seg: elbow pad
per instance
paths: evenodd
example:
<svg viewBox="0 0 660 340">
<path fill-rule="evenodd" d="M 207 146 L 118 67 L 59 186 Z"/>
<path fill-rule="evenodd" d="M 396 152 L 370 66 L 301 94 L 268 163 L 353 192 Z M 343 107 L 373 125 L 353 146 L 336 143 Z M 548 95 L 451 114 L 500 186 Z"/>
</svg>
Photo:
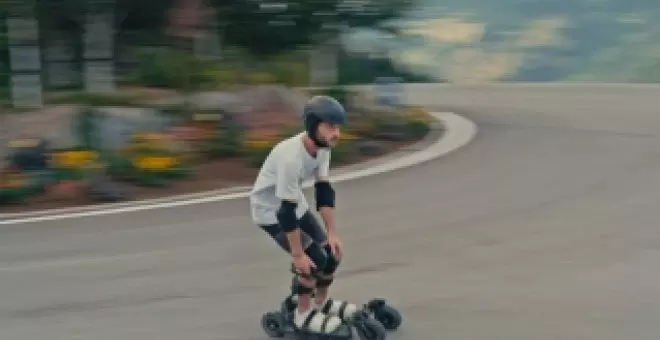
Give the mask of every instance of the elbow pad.
<svg viewBox="0 0 660 340">
<path fill-rule="evenodd" d="M 282 230 L 286 232 L 290 232 L 294 230 L 298 227 L 297 222 L 296 212 L 297 204 L 289 201 L 282 201 L 280 209 L 277 212 L 277 218 Z"/>
<path fill-rule="evenodd" d="M 335 193 L 330 183 L 325 181 L 315 183 L 315 189 L 316 207 L 318 211 L 322 207 L 328 207 L 335 208 Z"/>
</svg>

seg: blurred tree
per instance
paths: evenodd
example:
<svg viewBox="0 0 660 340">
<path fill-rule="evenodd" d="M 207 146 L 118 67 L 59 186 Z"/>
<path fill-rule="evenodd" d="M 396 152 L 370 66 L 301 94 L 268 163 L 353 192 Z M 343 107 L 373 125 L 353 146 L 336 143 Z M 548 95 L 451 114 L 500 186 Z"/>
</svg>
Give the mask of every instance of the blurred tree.
<svg viewBox="0 0 660 340">
<path fill-rule="evenodd" d="M 388 20 L 398 18 L 414 5 L 414 0 L 281 0 L 207 0 L 216 11 L 223 41 L 227 44 L 241 47 L 252 54 L 263 57 L 269 57 L 283 52 L 314 45 L 337 38 L 345 28 L 365 27 L 388 30 L 393 29 L 384 25 Z"/>
</svg>

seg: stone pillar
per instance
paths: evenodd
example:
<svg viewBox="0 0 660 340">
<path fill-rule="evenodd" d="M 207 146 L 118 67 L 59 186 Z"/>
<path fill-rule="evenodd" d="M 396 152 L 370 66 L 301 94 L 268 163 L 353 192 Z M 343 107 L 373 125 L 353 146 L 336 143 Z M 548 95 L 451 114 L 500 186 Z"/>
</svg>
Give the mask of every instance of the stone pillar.
<svg viewBox="0 0 660 340">
<path fill-rule="evenodd" d="M 92 93 L 111 93 L 116 91 L 115 71 L 114 62 L 114 41 L 115 27 L 114 23 L 115 15 L 115 0 L 89 0 L 87 7 L 84 24 L 84 35 L 83 39 L 84 43 L 84 83 L 86 91 Z"/>
<path fill-rule="evenodd" d="M 9 3 L 9 14 L 7 20 L 10 62 L 10 82 L 12 103 L 15 108 L 40 108 L 43 104 L 43 89 L 41 75 L 41 64 L 39 40 L 39 26 L 37 21 L 34 0 L 22 0 Z"/>
</svg>

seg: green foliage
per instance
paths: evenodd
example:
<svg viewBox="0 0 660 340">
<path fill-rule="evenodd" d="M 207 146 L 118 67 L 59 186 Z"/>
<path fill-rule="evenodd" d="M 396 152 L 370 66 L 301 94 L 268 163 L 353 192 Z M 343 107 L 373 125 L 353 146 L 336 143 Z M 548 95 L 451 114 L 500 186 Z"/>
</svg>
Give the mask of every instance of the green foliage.
<svg viewBox="0 0 660 340">
<path fill-rule="evenodd" d="M 103 152 L 102 157 L 101 157 L 105 165 L 107 174 L 119 180 L 129 180 L 133 179 L 135 170 L 131 161 L 131 159 L 117 152 Z"/>
<path fill-rule="evenodd" d="M 377 27 L 384 21 L 396 18 L 403 14 L 407 9 L 412 7 L 413 1 L 407 0 L 389 0 L 371 1 L 360 7 L 341 6 L 346 2 L 339 0 L 330 0 L 316 1 L 302 0 L 268 4 L 263 2 L 236 0 L 213 0 L 208 2 L 216 9 L 219 21 L 223 27 L 223 36 L 228 44 L 245 48 L 251 54 L 262 56 L 272 56 L 288 51 L 318 43 L 320 39 L 337 36 L 339 29 L 339 25 L 347 25 L 351 27 Z"/>
<path fill-rule="evenodd" d="M 0 171 L 0 205 L 21 204 L 28 198 L 43 193 L 45 185 L 53 181 L 52 174 L 48 171 L 32 171 L 14 172 L 4 171 Z"/>
<path fill-rule="evenodd" d="M 0 188 L 0 205 L 4 205 L 17 204 L 23 203 L 29 196 L 30 191 L 29 187 L 22 186 L 20 187 L 4 187 Z"/>
<path fill-rule="evenodd" d="M 352 91 L 347 88 L 343 86 L 333 86 L 325 88 L 317 88 L 307 91 L 311 95 L 324 95 L 329 96 L 334 98 L 345 106 L 345 107 L 350 108 L 351 104 L 350 100 L 352 96 L 356 94 L 356 92 Z"/>
<path fill-rule="evenodd" d="M 418 120 L 409 120 L 406 127 L 408 136 L 412 138 L 420 138 L 426 135 L 430 130 L 430 124 L 424 121 Z"/>
<path fill-rule="evenodd" d="M 433 80 L 428 77 L 413 74 L 404 70 L 396 69 L 391 58 L 383 58 L 373 59 L 363 55 L 352 55 L 345 53 L 341 53 L 340 62 L 338 70 L 338 84 L 372 84 L 377 77 L 400 77 L 405 83 L 418 82 L 430 82 Z"/>
<path fill-rule="evenodd" d="M 135 106 L 140 106 L 142 103 L 142 99 L 139 95 L 122 93 L 112 94 L 98 94 L 79 91 L 74 92 L 54 95 L 47 101 L 51 104 L 77 104 L 90 107 L 113 106 L 122 106 L 126 107 Z"/>
<path fill-rule="evenodd" d="M 9 59 L 8 40 L 6 28 L 6 20 L 4 16 L 0 12 L 0 88 L 6 88 L 9 84 Z M 0 93 L 0 98 L 2 98 L 7 94 Z"/>
<path fill-rule="evenodd" d="M 338 144 L 332 151 L 332 164 L 333 166 L 345 164 L 354 160 L 359 154 L 354 140 L 341 140 Z"/>
<path fill-rule="evenodd" d="M 257 168 L 262 167 L 263 163 L 269 154 L 272 148 L 260 148 L 256 149 L 248 149 L 245 154 L 247 162 L 250 167 Z"/>
<path fill-rule="evenodd" d="M 123 150 L 111 152 L 106 150 L 101 153 L 101 158 L 106 170 L 106 173 L 116 179 L 126 181 L 145 186 L 165 186 L 172 180 L 181 179 L 191 175 L 192 171 L 185 152 L 178 147 L 177 143 L 160 134 L 153 133 L 137 133 Z"/>
<path fill-rule="evenodd" d="M 208 140 L 204 141 L 204 146 L 203 148 L 206 154 L 211 158 L 235 157 L 241 155 L 244 147 L 243 138 L 244 134 L 240 129 L 232 127 L 220 127 L 216 134 Z"/>
<path fill-rule="evenodd" d="M 214 82 L 214 74 L 212 71 L 214 66 L 213 62 L 202 59 L 188 52 L 166 47 L 142 48 L 137 51 L 138 64 L 135 71 L 130 77 L 132 82 L 147 86 L 165 88 L 172 88 L 187 91 L 193 91 L 210 82 Z"/>
<path fill-rule="evenodd" d="M 97 149 L 100 145 L 100 141 L 98 138 L 99 134 L 99 128 L 96 123 L 96 121 L 101 113 L 97 110 L 91 107 L 84 107 L 79 110 L 76 116 L 73 120 L 74 126 L 74 130 L 76 133 L 78 141 L 78 145 L 86 149 Z"/>
</svg>

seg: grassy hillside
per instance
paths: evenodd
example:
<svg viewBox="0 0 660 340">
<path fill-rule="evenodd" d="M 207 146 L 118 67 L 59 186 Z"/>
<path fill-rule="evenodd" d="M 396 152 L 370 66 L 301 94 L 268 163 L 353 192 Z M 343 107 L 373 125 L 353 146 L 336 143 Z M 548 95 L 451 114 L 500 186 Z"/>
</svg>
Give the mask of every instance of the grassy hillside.
<svg viewBox="0 0 660 340">
<path fill-rule="evenodd" d="M 521 81 L 586 81 L 653 82 L 660 81 L 660 19 L 660 0 L 424 0 L 423 5 L 405 21 L 405 36 L 391 39 L 387 42 L 399 63 L 412 70 L 430 73 L 438 78 L 464 82 L 504 80 Z M 354 42 L 364 48 L 367 38 L 373 46 L 383 44 L 383 40 L 365 33 L 361 39 L 359 35 Z"/>
</svg>

